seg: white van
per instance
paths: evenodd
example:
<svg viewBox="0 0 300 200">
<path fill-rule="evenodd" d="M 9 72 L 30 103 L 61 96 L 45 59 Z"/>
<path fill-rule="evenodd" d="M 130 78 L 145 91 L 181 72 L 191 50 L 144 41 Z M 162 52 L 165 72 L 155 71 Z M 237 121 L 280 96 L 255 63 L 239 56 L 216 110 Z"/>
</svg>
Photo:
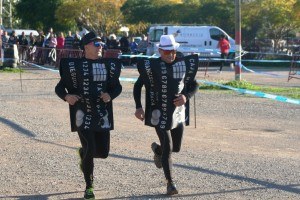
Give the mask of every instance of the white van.
<svg viewBox="0 0 300 200">
<path fill-rule="evenodd" d="M 4 30 L 8 32 L 8 34 L 11 34 L 12 31 L 15 31 L 17 37 L 18 36 L 22 35 L 22 31 L 23 32 L 26 34 L 24 35 L 28 37 L 30 34 L 31 32 L 33 35 L 34 36 L 38 36 L 39 34 L 37 30 L 21 29 L 6 29 Z"/>
<path fill-rule="evenodd" d="M 233 58 L 235 45 L 235 40 L 230 37 L 225 31 L 218 27 L 214 26 L 188 26 L 158 25 L 154 25 L 149 28 L 148 36 L 148 40 L 149 44 L 147 50 L 147 55 L 158 55 L 158 49 L 156 45 L 157 43 L 158 45 L 161 35 L 168 34 L 174 34 L 176 42 L 180 43 L 180 48 L 179 46 L 178 51 L 186 55 L 192 53 L 199 53 L 205 56 L 213 57 L 218 58 L 220 57 L 220 53 L 217 47 L 219 39 L 220 39 L 220 35 L 224 34 L 227 38 L 231 45 L 230 53 L 229 54 L 229 58 Z"/>
</svg>

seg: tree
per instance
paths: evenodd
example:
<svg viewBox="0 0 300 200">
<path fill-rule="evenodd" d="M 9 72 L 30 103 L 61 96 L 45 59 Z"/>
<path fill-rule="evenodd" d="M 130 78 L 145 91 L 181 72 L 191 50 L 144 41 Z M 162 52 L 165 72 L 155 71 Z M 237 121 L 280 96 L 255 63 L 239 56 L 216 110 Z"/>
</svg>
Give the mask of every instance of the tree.
<svg viewBox="0 0 300 200">
<path fill-rule="evenodd" d="M 121 8 L 121 11 L 124 17 L 126 22 L 134 24 L 134 23 L 138 23 L 139 21 L 143 21 L 148 23 L 152 23 L 158 18 L 159 14 L 156 9 L 156 8 L 153 3 L 153 1 L 145 0 L 127 0 Z"/>
<path fill-rule="evenodd" d="M 139 21 L 143 21 L 147 23 L 163 23 L 178 22 L 180 19 L 179 13 L 180 10 L 175 9 L 176 5 L 182 5 L 182 1 L 180 0 L 151 0 L 153 1 L 147 0 L 127 0 L 121 8 L 121 10 L 124 16 L 126 21 L 130 23 L 138 23 Z"/>
<path fill-rule="evenodd" d="M 15 1 L 3 1 L 2 8 L 3 8 L 2 19 L 3 25 L 5 28 L 9 28 L 18 27 L 19 25 L 19 21 L 17 20 L 12 19 L 16 17 L 14 17 L 15 9 Z"/>
<path fill-rule="evenodd" d="M 87 28 L 88 30 L 98 32 L 102 32 L 107 34 L 113 32 L 117 32 L 122 24 L 123 17 L 120 11 L 121 6 L 125 0 L 114 1 L 102 0 L 67 0 L 57 9 L 56 13 L 56 17 L 59 22 L 65 24 L 69 26 L 75 26 Z"/>
<path fill-rule="evenodd" d="M 235 31 L 235 12 L 234 7 L 235 9 L 234 1 L 230 0 L 211 0 L 204 3 L 203 2 L 199 8 L 198 14 L 197 18 L 202 20 L 199 23 L 218 26 L 227 32 L 232 36 Z"/>
<path fill-rule="evenodd" d="M 244 27 L 247 27 L 254 32 L 256 31 L 255 35 L 262 38 L 267 38 L 274 39 L 275 43 L 275 50 L 277 49 L 277 45 L 279 40 L 283 39 L 289 32 L 297 28 L 300 24 L 300 20 L 297 16 L 300 11 L 299 9 L 300 7 L 297 7 L 298 0 L 255 0 L 244 5 L 243 9 L 247 9 L 247 10 L 242 17 L 244 21 Z"/>
<path fill-rule="evenodd" d="M 199 6 L 200 5 L 200 1 L 198 0 L 183 0 L 183 4 L 188 5 L 186 4 L 190 5 Z"/>
<path fill-rule="evenodd" d="M 130 35 L 140 35 L 145 33 L 150 24 L 148 23 L 146 23 L 142 21 L 136 24 L 127 24 L 128 27 L 130 31 Z"/>
<path fill-rule="evenodd" d="M 53 27 L 55 31 L 57 29 L 61 29 L 61 25 L 57 24 L 54 15 L 56 9 L 61 5 L 62 1 L 63 0 L 46 0 L 48 1 L 40 0 L 35 0 L 34 3 L 30 0 L 21 0 L 17 2 L 15 6 L 16 16 L 20 21 L 21 26 L 23 26 L 19 28 L 26 28 L 42 30 L 46 28 Z"/>
<path fill-rule="evenodd" d="M 121 8 L 121 10 L 124 16 L 126 21 L 132 23 L 137 23 L 142 20 L 143 21 L 150 24 L 210 24 L 219 26 L 228 31 L 226 32 L 233 33 L 234 31 L 234 5 L 232 0 L 188 0 L 176 1 L 154 0 L 127 0 Z"/>
</svg>

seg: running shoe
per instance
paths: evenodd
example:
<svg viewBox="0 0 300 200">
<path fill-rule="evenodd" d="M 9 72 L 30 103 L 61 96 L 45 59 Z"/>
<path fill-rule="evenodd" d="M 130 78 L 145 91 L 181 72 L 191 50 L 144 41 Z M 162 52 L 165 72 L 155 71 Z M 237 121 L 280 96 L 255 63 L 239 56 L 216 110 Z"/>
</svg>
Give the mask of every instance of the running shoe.
<svg viewBox="0 0 300 200">
<path fill-rule="evenodd" d="M 161 157 L 162 159 L 161 150 L 160 144 L 159 146 L 158 144 L 154 142 L 151 144 L 151 148 L 154 154 L 154 162 L 157 168 L 162 168 L 162 164 Z M 159 152 L 161 153 L 158 153 Z"/>
<path fill-rule="evenodd" d="M 91 188 L 86 189 L 84 195 L 84 200 L 95 200 L 95 196 L 93 191 L 93 187 L 89 187 Z"/>
<path fill-rule="evenodd" d="M 79 163 L 80 170 L 83 172 L 83 160 L 82 151 L 82 147 L 81 147 L 77 149 L 77 152 L 80 160 Z"/>
<path fill-rule="evenodd" d="M 168 182 L 167 185 L 167 195 L 171 195 L 178 194 L 178 189 L 177 191 L 176 184 L 173 182 Z"/>
</svg>

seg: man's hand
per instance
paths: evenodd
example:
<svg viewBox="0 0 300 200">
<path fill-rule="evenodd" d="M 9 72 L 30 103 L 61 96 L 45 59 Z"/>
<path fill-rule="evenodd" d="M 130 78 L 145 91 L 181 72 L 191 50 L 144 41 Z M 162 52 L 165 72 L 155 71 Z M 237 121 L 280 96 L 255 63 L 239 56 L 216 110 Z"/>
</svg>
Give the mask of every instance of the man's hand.
<svg viewBox="0 0 300 200">
<path fill-rule="evenodd" d="M 102 101 L 106 103 L 107 103 L 111 101 L 111 98 L 109 94 L 108 93 L 104 93 L 102 92 L 100 96 L 100 99 L 104 100 Z"/>
<path fill-rule="evenodd" d="M 79 99 L 80 101 L 80 97 L 77 95 L 68 94 L 65 96 L 65 100 L 71 105 L 74 105 Z"/>
<path fill-rule="evenodd" d="M 177 107 L 181 106 L 185 104 L 187 100 L 185 96 L 186 95 L 179 94 L 179 96 L 173 100 L 174 105 Z"/>
<path fill-rule="evenodd" d="M 143 108 L 139 108 L 137 109 L 136 109 L 135 113 L 135 117 L 141 120 L 142 122 L 144 120 L 145 114 Z"/>
</svg>

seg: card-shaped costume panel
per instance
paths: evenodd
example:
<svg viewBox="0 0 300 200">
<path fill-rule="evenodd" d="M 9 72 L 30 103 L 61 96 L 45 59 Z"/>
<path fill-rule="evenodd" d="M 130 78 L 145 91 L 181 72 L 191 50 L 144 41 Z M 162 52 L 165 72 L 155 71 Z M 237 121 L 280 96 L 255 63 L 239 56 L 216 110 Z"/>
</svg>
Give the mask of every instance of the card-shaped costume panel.
<svg viewBox="0 0 300 200">
<path fill-rule="evenodd" d="M 105 103 L 100 98 L 101 93 L 111 92 L 116 84 L 119 84 L 119 79 L 121 68 L 121 62 L 117 59 L 105 59 L 91 60 L 76 58 L 66 58 L 61 60 L 59 69 L 61 77 L 68 92 L 68 94 L 74 94 L 79 96 L 80 100 L 74 105 L 69 105 L 70 111 L 71 131 L 84 130 L 100 131 L 103 130 L 113 130 L 114 126 L 113 121 L 113 106 L 112 101 Z"/>
<path fill-rule="evenodd" d="M 198 68 L 198 55 L 194 54 L 177 59 L 173 64 L 167 64 L 159 58 L 147 58 L 138 60 L 137 66 L 142 80 L 145 86 L 146 90 L 145 124 L 154 127 L 158 126 L 160 128 L 166 130 L 170 130 L 177 127 L 179 124 L 184 123 L 189 126 L 189 102 L 188 100 L 184 106 L 177 107 L 173 104 L 173 100 L 180 94 L 184 94 L 190 84 L 194 81 Z"/>
</svg>

